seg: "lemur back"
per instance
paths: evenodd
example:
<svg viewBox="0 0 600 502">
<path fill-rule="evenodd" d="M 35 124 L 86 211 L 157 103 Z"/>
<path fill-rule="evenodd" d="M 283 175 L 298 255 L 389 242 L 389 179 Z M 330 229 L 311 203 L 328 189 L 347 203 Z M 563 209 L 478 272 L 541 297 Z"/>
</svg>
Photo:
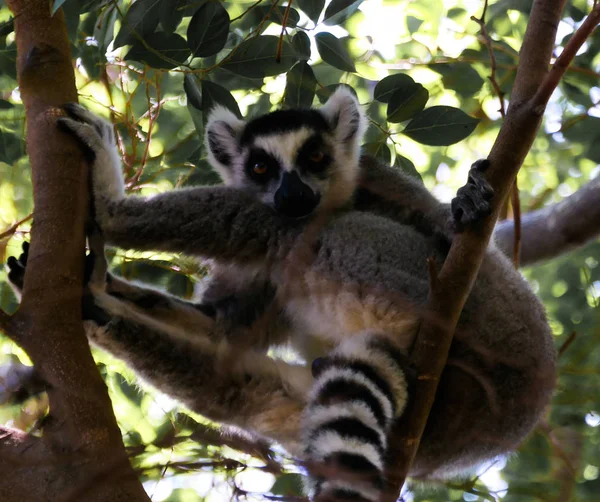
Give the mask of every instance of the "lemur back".
<svg viewBox="0 0 600 502">
<path fill-rule="evenodd" d="M 413 341 L 428 290 L 427 258 L 443 262 L 453 236 L 451 212 L 424 188 L 401 173 L 358 155 L 366 121 L 353 95 L 339 89 L 321 109 L 277 112 L 245 123 L 222 108 L 213 112 L 206 127 L 209 159 L 227 185 L 174 191 L 148 199 L 124 196 L 121 173 L 111 138 L 103 135 L 104 127 L 94 127 L 98 119 L 79 107 L 68 108 L 71 117 L 59 121 L 96 155 L 93 167 L 94 199 L 98 223 L 107 242 L 126 248 L 182 252 L 216 260 L 219 271 L 205 302 L 194 306 L 163 295 L 161 308 L 146 308 L 135 301 L 136 294 L 111 294 L 111 285 L 91 286 L 94 306 L 90 339 L 129 363 L 142 377 L 212 419 L 233 423 L 278 440 L 307 461 L 312 473 L 309 489 L 314 496 L 336 496 L 342 500 L 378 500 L 384 482 L 383 469 L 389 428 L 405 407 L 408 396 L 406 353 Z M 489 250 L 461 319 L 431 415 L 411 476 L 436 477 L 455 472 L 514 448 L 533 427 L 549 399 L 554 383 L 554 348 L 542 306 L 512 265 L 494 249 Z M 291 366 L 252 351 L 288 341 L 305 357 L 308 367 Z M 467 192 L 481 201 L 461 206 L 463 219 L 475 218 L 469 207 L 484 207 L 491 194 Z M 190 332 L 190 323 L 167 322 L 168 312 L 181 310 L 197 323 L 197 332 Z M 227 384 L 249 403 L 243 407 L 222 395 Z M 226 376 L 214 366 L 224 359 L 235 362 Z M 477 163 L 471 176 L 479 176 L 486 163 Z M 111 280 L 116 289 L 131 287 Z M 202 377 L 191 378 L 201 365 Z M 249 337 L 240 343 L 239 332 Z M 236 347 L 250 349 L 240 355 Z"/>
</svg>

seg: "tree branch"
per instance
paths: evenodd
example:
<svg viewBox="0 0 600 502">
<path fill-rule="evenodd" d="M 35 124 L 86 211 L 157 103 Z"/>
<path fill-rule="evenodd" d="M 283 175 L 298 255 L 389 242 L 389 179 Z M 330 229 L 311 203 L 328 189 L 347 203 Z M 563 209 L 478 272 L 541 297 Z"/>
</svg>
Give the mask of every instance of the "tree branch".
<svg viewBox="0 0 600 502">
<path fill-rule="evenodd" d="M 550 259 L 576 248 L 597 237 L 600 233 L 600 176 L 599 176 L 559 203 L 522 215 L 521 254 L 521 266 L 530 265 L 536 262 Z M 514 239 L 514 226 L 512 220 L 506 220 L 498 223 L 494 233 L 494 239 L 497 245 L 505 254 L 510 255 Z"/>
<path fill-rule="evenodd" d="M 93 502 L 114 501 L 148 501 L 147 497 L 127 457 L 105 385 L 96 368 L 83 332 L 81 317 L 81 297 L 83 281 L 84 231 L 88 201 L 87 171 L 81 149 L 72 137 L 58 131 L 54 121 L 62 112 L 59 107 L 78 98 L 63 12 L 50 16 L 50 3 L 46 0 L 9 0 L 8 5 L 14 15 L 18 84 L 26 110 L 27 128 L 27 148 L 30 158 L 34 191 L 34 224 L 21 305 L 17 313 L 11 319 L 11 335 L 27 352 L 43 380 L 48 383 L 50 413 L 43 430 L 43 437 L 37 440 L 11 432 L 0 451 L 0 463 L 5 467 L 0 482 L 0 499 L 7 502 L 26 500 L 65 500 L 72 494 L 78 494 L 76 499 Z M 42 463 L 13 466 L 15 459 L 22 457 L 16 437 L 23 443 L 45 446 L 38 451 L 44 458 Z"/>
<path fill-rule="evenodd" d="M 431 315 L 424 319 L 411 355 L 419 373 L 413 392 L 419 397 L 413 400 L 402 418 L 393 428 L 390 438 L 390 461 L 386 468 L 389 484 L 386 500 L 396 500 L 408 473 L 418 447 L 435 395 L 440 376 L 445 366 L 454 330 L 463 306 L 474 282 L 500 210 L 515 180 L 517 173 L 535 138 L 550 91 L 540 95 L 538 89 L 544 86 L 549 90 L 559 84 L 557 79 L 549 79 L 548 65 L 553 51 L 556 32 L 566 0 L 535 0 L 533 5 L 520 56 L 518 69 L 507 115 L 489 157 L 491 166 L 485 175 L 495 191 L 493 214 L 483 222 L 479 228 L 468 230 L 455 238 L 438 278 L 435 289 L 430 291 L 428 306 Z M 562 64 L 571 62 L 563 60 Z"/>
</svg>

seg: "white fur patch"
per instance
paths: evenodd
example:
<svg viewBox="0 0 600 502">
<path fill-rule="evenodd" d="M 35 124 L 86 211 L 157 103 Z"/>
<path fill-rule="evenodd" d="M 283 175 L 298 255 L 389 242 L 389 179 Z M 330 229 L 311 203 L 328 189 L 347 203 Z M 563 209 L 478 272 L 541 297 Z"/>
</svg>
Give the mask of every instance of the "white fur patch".
<svg viewBox="0 0 600 502">
<path fill-rule="evenodd" d="M 327 384 L 332 381 L 339 380 L 344 380 L 358 383 L 368 389 L 371 394 L 377 399 L 381 406 L 385 417 L 388 422 L 393 418 L 392 406 L 387 396 L 383 394 L 373 382 L 361 373 L 359 373 L 348 368 L 330 367 L 325 370 L 317 379 L 311 392 L 310 401 L 316 400 Z"/>
<path fill-rule="evenodd" d="M 358 401 L 351 401 L 344 403 L 339 403 L 329 406 L 324 406 L 320 405 L 308 407 L 305 413 L 305 419 L 307 434 L 308 436 L 314 430 L 333 420 L 341 418 L 351 418 L 356 419 L 377 433 L 384 450 L 387 446 L 387 439 L 385 434 L 378 423 L 370 408 L 362 402 Z"/>
<path fill-rule="evenodd" d="M 374 502 L 379 502 L 380 490 L 368 486 L 367 483 L 350 483 L 349 481 L 339 480 L 324 481 L 321 487 L 321 493 L 326 493 L 331 490 L 340 489 L 346 489 L 351 490 L 357 493 L 366 500 Z"/>
<path fill-rule="evenodd" d="M 211 165 L 219 174 L 222 178 L 225 184 L 230 185 L 234 182 L 234 175 L 237 163 L 233 162 L 229 165 L 223 163 L 218 160 L 216 153 L 211 147 L 209 139 L 211 138 L 218 143 L 219 147 L 234 161 L 239 156 L 237 140 L 237 134 L 243 129 L 245 122 L 237 118 L 235 114 L 228 109 L 219 105 L 210 112 L 206 127 L 205 140 L 205 144 L 208 155 L 208 160 Z"/>
<path fill-rule="evenodd" d="M 405 376 L 398 366 L 383 349 L 372 347 L 368 345 L 370 335 L 363 337 L 356 337 L 345 340 L 334 350 L 334 354 L 346 356 L 349 360 L 363 362 L 377 369 L 377 371 L 388 383 L 391 387 L 395 398 L 396 412 L 396 416 L 400 416 L 405 408 L 408 396 Z"/>
<path fill-rule="evenodd" d="M 333 430 L 325 430 L 317 435 L 310 444 L 310 457 L 317 461 L 321 461 L 325 459 L 329 456 L 336 453 L 346 453 L 353 454 L 364 457 L 378 469 L 382 471 L 384 467 L 382 457 L 378 450 L 372 444 L 362 441 L 357 438 L 345 438 Z"/>
<path fill-rule="evenodd" d="M 279 160 L 284 170 L 290 172 L 294 167 L 297 154 L 300 149 L 307 140 L 314 134 L 313 130 L 306 127 L 301 128 L 290 132 L 268 135 L 257 136 L 253 141 L 253 145 L 263 149 L 268 153 Z"/>
</svg>

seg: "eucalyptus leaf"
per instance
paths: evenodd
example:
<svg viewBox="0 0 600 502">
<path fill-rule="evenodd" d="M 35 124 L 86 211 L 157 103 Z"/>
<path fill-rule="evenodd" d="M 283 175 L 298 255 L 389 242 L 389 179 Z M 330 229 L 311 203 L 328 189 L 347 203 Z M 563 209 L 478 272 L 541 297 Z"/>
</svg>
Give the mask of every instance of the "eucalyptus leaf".
<svg viewBox="0 0 600 502">
<path fill-rule="evenodd" d="M 234 113 L 238 118 L 242 118 L 240 110 L 236 100 L 229 91 L 220 85 L 205 79 L 201 81 L 202 107 L 202 111 L 207 115 L 216 105 L 222 105 Z"/>
<path fill-rule="evenodd" d="M 249 39 L 243 42 L 234 49 L 233 53 L 221 66 L 221 67 L 239 75 L 251 78 L 263 78 L 269 76 L 273 76 L 288 71 L 292 66 L 296 62 L 297 58 L 290 44 L 284 40 L 281 46 L 281 56 L 280 61 L 276 61 L 279 45 L 279 37 L 271 35 L 267 35 Z"/>
<path fill-rule="evenodd" d="M 325 62 L 341 70 L 349 72 L 355 72 L 356 69 L 352 58 L 340 40 L 332 34 L 323 32 L 316 35 L 315 38 L 319 54 L 323 60 Z"/>
<path fill-rule="evenodd" d="M 159 5 L 162 0 L 138 0 L 133 3 L 122 21 L 122 26 L 114 40 L 113 48 L 117 48 L 139 42 L 140 38 L 145 39 L 154 33 L 158 25 L 159 19 Z"/>
<path fill-rule="evenodd" d="M 188 26 L 187 34 L 188 44 L 194 56 L 199 57 L 204 57 L 213 55 L 222 50 L 225 45 L 229 33 L 230 19 L 229 15 L 225 9 L 220 3 L 214 2 L 207 2 L 198 9 L 192 17 Z"/>
<path fill-rule="evenodd" d="M 124 59 L 138 61 L 158 69 L 171 69 L 180 65 L 190 56 L 190 51 L 184 38 L 176 34 L 169 34 L 162 32 L 158 32 L 147 41 L 145 45 L 140 42 L 135 43 L 126 55 Z"/>
<path fill-rule="evenodd" d="M 304 485 L 301 474 L 291 473 L 286 473 L 277 477 L 277 478 L 270 490 L 274 495 L 278 495 L 286 497 L 300 497 L 303 492 L 303 485 Z"/>
<path fill-rule="evenodd" d="M 325 5 L 325 0 L 297 0 L 297 4 L 302 11 L 316 24 Z"/>
<path fill-rule="evenodd" d="M 54 0 L 51 11 L 51 15 L 53 16 L 57 11 L 65 2 L 67 0 Z"/>
<path fill-rule="evenodd" d="M 194 75 L 190 74 L 186 74 L 184 77 L 184 90 L 187 97 L 188 104 L 199 110 L 202 110 L 202 99 L 200 90 L 197 85 L 197 79 Z"/>
<path fill-rule="evenodd" d="M 364 0 L 332 0 L 326 9 L 323 22 L 328 25 L 337 25 L 342 23 L 352 15 L 358 8 L 363 1 Z"/>
<path fill-rule="evenodd" d="M 388 104 L 387 115 L 388 122 L 395 123 L 402 122 L 411 118 L 425 107 L 429 97 L 429 92 L 420 84 L 414 83 L 403 89 L 398 89 L 392 93 Z"/>
<path fill-rule="evenodd" d="M 385 164 L 389 165 L 391 161 L 391 152 L 389 148 L 385 141 L 367 143 L 363 145 L 363 151 L 376 158 Z"/>
<path fill-rule="evenodd" d="M 416 179 L 421 183 L 423 183 L 422 177 L 411 160 L 403 156 L 397 154 L 394 164 L 394 167 L 396 167 L 408 175 Z"/>
<path fill-rule="evenodd" d="M 346 84 L 333 84 L 318 88 L 316 94 L 318 99 L 321 104 L 325 103 L 338 87 L 343 86 L 347 88 L 356 96 L 356 91 L 350 86 Z"/>
<path fill-rule="evenodd" d="M 399 73 L 397 74 L 389 75 L 376 84 L 374 91 L 374 99 L 383 103 L 388 103 L 392 95 L 396 90 L 405 89 L 410 86 L 416 84 L 412 78 L 405 74 Z"/>
<path fill-rule="evenodd" d="M 292 38 L 291 44 L 293 49 L 297 55 L 301 59 L 310 59 L 311 53 L 311 46 L 309 37 L 306 33 L 302 31 L 298 31 Z"/>
<path fill-rule="evenodd" d="M 175 31 L 185 15 L 189 15 L 189 6 L 190 0 L 162 0 L 159 9 L 159 17 L 160 23 L 164 31 L 169 33 Z M 194 0 L 193 4 L 199 9 L 206 0 Z"/>
<path fill-rule="evenodd" d="M 309 64 L 305 60 L 295 64 L 287 74 L 287 80 L 285 92 L 284 104 L 289 107 L 296 108 L 307 107 L 311 106 L 314 98 L 317 81 L 313 71 Z"/>
<path fill-rule="evenodd" d="M 414 140 L 422 144 L 433 146 L 447 146 L 458 142 L 469 136 L 476 126 L 479 120 L 469 116 L 459 109 L 447 106 L 435 106 L 424 110 L 415 116 L 402 133 Z"/>
<path fill-rule="evenodd" d="M 484 82 L 483 78 L 479 74 L 470 64 L 457 64 L 453 65 L 432 65 L 431 69 L 442 75 L 442 80 L 444 87 L 452 89 L 459 95 L 464 98 L 471 97 L 480 90 Z"/>
</svg>

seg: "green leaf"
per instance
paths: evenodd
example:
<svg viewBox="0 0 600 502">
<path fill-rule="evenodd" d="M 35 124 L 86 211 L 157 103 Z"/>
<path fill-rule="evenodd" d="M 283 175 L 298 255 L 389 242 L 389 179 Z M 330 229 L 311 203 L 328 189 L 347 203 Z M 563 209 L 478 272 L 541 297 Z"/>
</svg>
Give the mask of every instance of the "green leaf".
<svg viewBox="0 0 600 502">
<path fill-rule="evenodd" d="M 352 87 L 347 84 L 332 84 L 325 86 L 318 89 L 316 94 L 318 99 L 321 104 L 325 103 L 338 87 L 343 86 L 347 88 L 356 96 L 356 91 Z"/>
<path fill-rule="evenodd" d="M 352 15 L 358 8 L 363 1 L 364 0 L 332 0 L 326 9 L 323 22 L 328 25 L 337 25 L 342 23 Z"/>
<path fill-rule="evenodd" d="M 284 474 L 278 477 L 270 490 L 272 494 L 284 496 L 301 496 L 303 484 L 301 474 L 289 473 L 288 474 Z"/>
<path fill-rule="evenodd" d="M 309 64 L 305 61 L 299 61 L 287 74 L 287 81 L 285 91 L 284 105 L 294 108 L 311 107 L 314 98 L 317 81 L 313 71 Z"/>
<path fill-rule="evenodd" d="M 51 16 L 53 16 L 57 11 L 65 2 L 67 0 L 54 0 L 51 11 Z"/>
<path fill-rule="evenodd" d="M 235 99 L 229 91 L 220 85 L 205 79 L 201 81 L 202 105 L 202 110 L 206 115 L 217 105 L 221 105 L 227 108 L 235 114 L 238 118 L 242 117 L 237 103 Z"/>
<path fill-rule="evenodd" d="M 287 10 L 286 6 L 259 5 L 246 14 L 236 27 L 246 30 L 253 31 L 259 28 L 261 33 L 272 23 L 283 25 L 283 21 Z M 285 26 L 291 28 L 295 28 L 300 20 L 300 14 L 295 8 L 289 8 L 288 17 Z M 269 4 L 272 2 L 266 2 Z"/>
<path fill-rule="evenodd" d="M 440 74 L 445 88 L 454 90 L 460 97 L 465 98 L 471 97 L 482 88 L 484 81 L 476 70 L 469 64 L 453 64 L 451 65 L 432 65 L 430 68 Z"/>
<path fill-rule="evenodd" d="M 117 48 L 139 42 L 139 38 L 146 39 L 156 30 L 159 20 L 159 4 L 161 0 L 136 0 L 131 6 L 122 22 L 122 26 L 114 40 L 114 48 Z"/>
<path fill-rule="evenodd" d="M 159 9 L 159 17 L 160 23 L 164 31 L 168 33 L 174 32 L 182 20 L 185 15 L 190 15 L 188 4 L 191 0 L 162 0 Z M 195 8 L 199 8 L 207 0 L 194 0 L 194 4 Z"/>
<path fill-rule="evenodd" d="M 14 107 L 14 105 L 8 101 L 3 99 L 0 99 L 0 109 L 9 109 Z"/>
<path fill-rule="evenodd" d="M 136 42 L 125 56 L 126 60 L 138 61 L 158 69 L 171 69 L 180 65 L 190 56 L 190 51 L 184 38 L 176 34 L 169 34 L 162 32 L 156 32 L 150 39 L 146 41 L 148 48 L 140 42 Z"/>
<path fill-rule="evenodd" d="M 285 41 L 282 42 L 281 60 L 277 63 L 276 58 L 279 42 L 279 37 L 271 35 L 266 35 L 250 39 L 243 42 L 234 49 L 233 55 L 224 62 L 221 67 L 239 75 L 251 78 L 263 78 L 267 76 L 273 76 L 288 71 L 295 62 L 297 58 L 291 46 Z"/>
<path fill-rule="evenodd" d="M 192 74 L 186 74 L 184 77 L 184 90 L 187 97 L 188 104 L 192 105 L 194 107 L 199 110 L 203 109 L 202 108 L 202 101 L 201 94 L 200 90 L 197 85 L 197 78 Z"/>
<path fill-rule="evenodd" d="M 114 27 L 118 13 L 116 9 L 111 6 L 102 11 L 102 12 L 98 18 L 94 18 L 93 38 L 98 42 L 98 50 L 101 54 L 99 59 L 103 61 L 105 60 L 105 54 L 109 45 L 113 39 Z"/>
<path fill-rule="evenodd" d="M 254 11 L 260 16 L 259 22 L 266 18 L 271 22 L 276 24 L 283 25 L 283 21 L 285 18 L 285 14 L 288 9 L 284 6 L 280 6 L 275 8 L 266 5 L 257 7 Z M 289 8 L 288 17 L 286 23 L 286 27 L 295 28 L 300 20 L 300 14 L 295 8 Z"/>
<path fill-rule="evenodd" d="M 391 152 L 389 148 L 383 140 L 379 142 L 375 142 L 367 143 L 363 145 L 363 151 L 376 158 L 385 164 L 389 166 L 391 159 Z"/>
<path fill-rule="evenodd" d="M 0 161 L 10 165 L 12 164 L 22 157 L 25 151 L 24 141 L 16 134 L 6 131 L 0 130 Z"/>
<path fill-rule="evenodd" d="M 199 57 L 204 57 L 213 55 L 219 52 L 225 45 L 229 33 L 230 19 L 229 15 L 225 9 L 220 3 L 214 2 L 208 2 L 198 9 L 190 21 L 187 32 L 188 44 L 194 56 Z"/>
<path fill-rule="evenodd" d="M 407 16 L 406 18 L 406 22 L 407 28 L 410 34 L 417 32 L 420 27 L 423 23 L 423 20 L 420 19 L 413 16 Z"/>
<path fill-rule="evenodd" d="M 341 70 L 351 72 L 355 72 L 356 70 L 354 63 L 349 53 L 340 40 L 330 33 L 320 33 L 315 36 L 318 51 L 323 61 Z"/>
<path fill-rule="evenodd" d="M 414 80 L 409 76 L 405 74 L 398 73 L 398 74 L 389 75 L 376 84 L 374 91 L 374 99 L 383 103 L 388 103 L 394 91 L 401 89 L 406 89 L 408 86 L 416 84 Z"/>
<path fill-rule="evenodd" d="M 447 106 L 435 106 L 424 110 L 415 116 L 402 133 L 414 140 L 422 144 L 433 146 L 447 146 L 458 142 L 469 136 L 476 126 L 479 120 L 469 116 L 459 109 Z"/>
<path fill-rule="evenodd" d="M 317 23 L 324 6 L 326 0 L 297 0 L 297 4 L 302 11 L 316 24 Z"/>
<path fill-rule="evenodd" d="M 423 183 L 422 177 L 416 168 L 412 161 L 407 158 L 397 154 L 395 159 L 394 166 L 401 170 L 403 172 L 419 181 L 421 183 Z"/>
<path fill-rule="evenodd" d="M 414 83 L 402 88 L 398 89 L 393 92 L 388 103 L 387 114 L 387 122 L 396 123 L 402 122 L 411 118 L 425 107 L 429 97 L 429 92 L 420 83 Z"/>
<path fill-rule="evenodd" d="M 311 51 L 310 39 L 306 33 L 302 31 L 298 31 L 292 38 L 291 44 L 293 49 L 297 54 L 298 58 L 307 60 L 310 59 Z"/>
</svg>

